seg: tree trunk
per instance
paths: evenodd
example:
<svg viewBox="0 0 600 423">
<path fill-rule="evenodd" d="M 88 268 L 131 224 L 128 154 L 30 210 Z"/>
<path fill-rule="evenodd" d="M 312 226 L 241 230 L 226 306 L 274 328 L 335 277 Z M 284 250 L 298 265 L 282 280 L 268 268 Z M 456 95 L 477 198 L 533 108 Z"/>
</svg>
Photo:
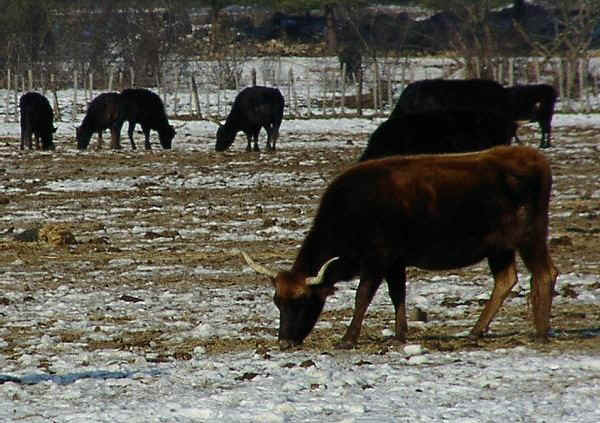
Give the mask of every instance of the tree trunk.
<svg viewBox="0 0 600 423">
<path fill-rule="evenodd" d="M 337 50 L 337 41 L 335 24 L 336 22 L 334 10 L 334 5 L 325 5 L 326 34 L 326 41 L 327 49 L 330 54 L 336 54 Z"/>
</svg>

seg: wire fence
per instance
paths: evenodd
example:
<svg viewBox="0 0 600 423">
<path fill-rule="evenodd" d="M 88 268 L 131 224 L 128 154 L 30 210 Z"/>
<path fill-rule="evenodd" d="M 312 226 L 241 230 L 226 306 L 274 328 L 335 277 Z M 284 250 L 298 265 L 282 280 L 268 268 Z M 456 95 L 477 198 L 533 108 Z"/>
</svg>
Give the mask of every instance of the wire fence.
<svg viewBox="0 0 600 423">
<path fill-rule="evenodd" d="M 157 73 L 154 84 L 146 86 L 159 94 L 170 117 L 182 119 L 224 119 L 227 115 L 234 98 L 243 87 L 257 84 L 278 87 L 286 99 L 285 118 L 333 118 L 357 116 L 387 116 L 393 107 L 396 98 L 407 84 L 420 79 L 443 78 L 464 78 L 465 68 L 461 62 L 451 58 L 411 58 L 374 60 L 362 65 L 362 82 L 349 77 L 335 57 L 323 58 L 279 58 L 248 59 L 235 74 L 235 78 L 220 78 L 219 72 L 212 72 L 220 67 L 210 62 L 173 62 L 165 67 L 168 71 Z M 0 89 L 0 113 L 6 122 L 19 120 L 18 99 L 26 91 L 37 91 L 47 96 L 53 106 L 56 121 L 77 121 L 95 96 L 101 93 L 139 86 L 133 69 L 112 71 L 105 75 L 73 73 L 59 76 L 33 73 L 15 74 L 8 69 L 4 79 L 4 89 Z M 534 58 L 499 58 L 489 63 L 486 72 L 503 85 L 546 83 L 553 85 L 559 94 L 558 110 L 587 112 L 600 111 L 599 86 L 600 65 L 596 62 L 579 60 L 576 67 L 559 58 L 551 61 Z M 475 64 L 475 77 L 480 76 L 483 70 Z"/>
</svg>

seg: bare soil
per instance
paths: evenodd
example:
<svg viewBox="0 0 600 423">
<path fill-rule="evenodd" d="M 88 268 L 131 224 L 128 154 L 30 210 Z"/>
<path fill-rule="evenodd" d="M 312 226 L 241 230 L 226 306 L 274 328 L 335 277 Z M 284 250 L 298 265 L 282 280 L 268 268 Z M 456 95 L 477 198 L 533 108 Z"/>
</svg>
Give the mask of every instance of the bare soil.
<svg viewBox="0 0 600 423">
<path fill-rule="evenodd" d="M 199 285 L 214 286 L 266 285 L 265 277 L 241 271 L 244 263 L 230 251 L 242 247 L 257 261 L 280 269 L 291 264 L 302 238 L 278 237 L 269 228 L 306 232 L 324 187 L 335 175 L 355 161 L 364 146 L 364 135 L 353 137 L 325 134 L 303 148 L 289 148 L 282 136 L 277 153 L 246 153 L 241 134 L 230 152 L 214 153 L 211 140 L 196 140 L 201 148 L 170 151 L 75 152 L 73 139 L 59 139 L 56 153 L 18 152 L 18 138 L 0 138 L 0 206 L 3 218 L 0 224 L 0 269 L 22 267 L 23 283 L 9 288 L 36 296 L 36 291 L 55 289 L 67 279 L 74 285 L 91 283 L 90 272 L 114 274 L 114 280 L 104 278 L 102 284 L 126 284 L 131 287 L 168 286 L 181 293 Z M 598 274 L 600 263 L 599 219 L 600 129 L 567 127 L 555 130 L 555 147 L 544 151 L 551 160 L 554 176 L 554 190 L 551 208 L 550 252 L 562 274 Z M 447 336 L 457 331 L 450 320 L 423 329 L 411 328 L 410 342 L 420 342 L 432 350 L 445 351 L 506 348 L 522 345 L 549 351 L 600 351 L 600 305 L 575 303 L 553 306 L 552 320 L 557 336 L 548 344 L 538 345 L 531 340 L 532 328 L 525 309 L 506 306 L 499 313 L 512 316 L 509 322 L 496 325 L 494 335 L 478 341 Z M 210 354 L 251 349 L 266 353 L 277 346 L 271 337 L 260 339 L 266 331 L 257 327 L 256 322 L 248 322 L 243 331 L 256 335 L 250 340 L 209 339 L 174 344 L 161 341 L 160 333 L 150 329 L 87 345 L 87 349 L 114 348 L 118 349 L 143 348 L 157 353 L 157 359 L 190 359 L 192 350 L 201 344 Z M 315 330 L 302 348 L 330 352 L 345 330 L 343 323 L 351 316 L 353 303 L 341 311 L 326 311 L 322 318 L 334 321 L 332 328 Z M 358 350 L 384 353 L 395 346 L 380 334 L 393 317 L 391 305 L 388 313 L 374 312 L 367 315 Z M 187 278 L 157 272 L 146 278 L 116 275 L 108 263 L 116 258 L 154 265 L 182 266 L 191 270 Z M 45 188 L 46 184 L 71 180 L 133 181 L 134 190 L 57 191 Z M 50 223 L 60 224 L 63 231 L 70 232 L 75 240 L 32 241 L 14 239 L 28 229 L 35 231 Z M 5 352 L 10 352 L 23 337 L 35 339 L 44 333 L 44 327 L 12 329 Z M 484 264 L 457 272 L 466 279 L 488 273 Z M 561 295 L 575 298 L 582 294 L 559 282 L 556 288 Z M 476 320 L 482 305 L 473 300 L 465 318 Z M 291 176 L 288 183 L 278 186 L 264 179 L 283 174 Z M 0 292 L 0 323 L 11 300 Z M 253 186 L 230 184 L 234 180 L 259 176 Z M 61 335 L 64 342 L 75 342 L 81 334 L 68 330 Z M 524 129 L 520 137 L 537 146 L 532 130 Z M 411 268 L 409 278 L 436 275 Z M 186 188 L 186 181 L 206 176 L 206 185 L 195 183 Z M 220 274 L 219 269 L 240 268 L 239 274 Z M 201 274 L 191 272 L 199 266 L 214 270 Z M 334 147 L 319 142 L 319 138 L 336 142 Z M 599 295 L 598 283 L 587 288 Z M 29 278 L 27 274 L 47 275 Z M 158 243 L 149 242 L 157 238 L 164 240 Z M 137 301 L 134 296 L 124 301 Z"/>
</svg>

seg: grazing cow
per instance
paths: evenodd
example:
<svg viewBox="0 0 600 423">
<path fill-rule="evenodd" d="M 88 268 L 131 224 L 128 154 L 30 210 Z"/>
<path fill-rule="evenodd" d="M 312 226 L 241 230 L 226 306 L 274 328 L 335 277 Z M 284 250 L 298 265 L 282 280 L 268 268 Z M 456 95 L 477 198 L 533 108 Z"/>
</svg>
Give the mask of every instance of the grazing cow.
<svg viewBox="0 0 600 423">
<path fill-rule="evenodd" d="M 122 113 L 117 124 L 119 132 L 125 121 L 129 121 L 128 130 L 128 135 L 131 143 L 132 149 L 137 149 L 133 139 L 133 134 L 136 123 L 140 123 L 145 137 L 145 149 L 150 151 L 151 147 L 149 136 L 151 130 L 157 130 L 161 146 L 165 149 L 170 149 L 176 132 L 173 126 L 169 124 L 163 103 L 159 96 L 151 91 L 146 89 L 138 89 L 132 88 L 123 90 L 120 95 L 122 109 Z M 115 147 L 120 149 L 120 143 Z"/>
<path fill-rule="evenodd" d="M 85 116 L 80 126 L 76 127 L 76 137 L 78 149 L 83 150 L 88 147 L 92 134 L 98 132 L 98 149 L 102 149 L 103 140 L 102 139 L 102 132 L 106 129 L 111 129 L 111 148 L 119 148 L 120 128 L 118 125 L 119 119 L 121 115 L 120 94 L 115 92 L 103 93 L 94 98 L 88 106 Z"/>
<path fill-rule="evenodd" d="M 538 122 L 541 130 L 541 137 L 540 148 L 547 148 L 551 147 L 550 136 L 551 138 L 551 123 L 554 112 L 554 107 L 557 97 L 557 93 L 553 86 L 546 84 L 533 84 L 531 85 L 518 85 L 507 88 L 510 98 L 511 104 L 511 108 L 515 115 L 515 120 L 528 120 L 532 122 Z M 515 135 L 516 140 L 520 142 L 517 136 Z"/>
<path fill-rule="evenodd" d="M 437 110 L 418 113 L 409 113 L 384 121 L 371 135 L 366 148 L 359 159 L 361 161 L 399 154 L 452 153 L 483 150 L 498 145 L 509 145 L 517 129 L 517 123 L 503 115 L 496 115 L 492 113 L 466 110 L 457 110 L 441 111 Z"/>
<path fill-rule="evenodd" d="M 422 80 L 411 83 L 402 92 L 390 117 L 397 117 L 407 113 L 437 110 L 451 110 L 455 109 L 464 110 L 490 111 L 498 115 L 506 115 L 510 117 L 510 105 L 508 92 L 504 87 L 495 81 L 478 79 L 456 80 L 433 79 L 431 80 Z"/>
<path fill-rule="evenodd" d="M 311 331 L 322 311 L 326 298 L 333 293 L 335 283 L 360 276 L 353 317 L 339 347 L 352 348 L 357 342 L 365 313 L 381 282 L 385 278 L 395 311 L 395 332 L 397 340 L 405 342 L 407 334 L 405 299 L 406 266 L 434 270 L 453 269 L 475 264 L 486 257 L 495 282 L 492 294 L 471 333 L 472 338 L 482 336 L 517 280 L 516 251 L 532 275 L 531 300 L 537 339 L 546 340 L 549 330 L 553 289 L 558 273 L 547 250 L 548 212 L 552 181 L 550 166 L 544 155 L 535 149 L 522 146 L 500 146 L 480 152 L 434 155 L 397 156 L 359 163 L 338 176 L 326 189 L 312 225 L 290 270 L 277 273 L 255 263 L 243 252 L 245 260 L 255 270 L 271 277 L 275 290 L 274 301 L 280 312 L 279 341 L 283 349 L 300 344 Z"/>
<path fill-rule="evenodd" d="M 230 147 L 239 131 L 243 131 L 247 138 L 247 151 L 251 151 L 252 141 L 254 146 L 254 151 L 259 151 L 258 142 L 258 136 L 262 126 L 267 131 L 267 150 L 275 151 L 284 109 L 284 99 L 279 89 L 260 86 L 254 86 L 243 89 L 236 97 L 225 123 L 219 126 L 216 136 L 215 151 L 224 151 Z"/>
<path fill-rule="evenodd" d="M 21 96 L 19 101 L 20 115 L 21 137 L 20 149 L 23 150 L 26 144 L 28 149 L 32 149 L 32 135 L 35 136 L 36 148 L 40 149 L 40 140 L 42 150 L 54 150 L 55 146 L 53 139 L 53 135 L 57 128 L 53 127 L 53 111 L 47 98 L 41 94 L 36 92 L 27 92 Z"/>
</svg>

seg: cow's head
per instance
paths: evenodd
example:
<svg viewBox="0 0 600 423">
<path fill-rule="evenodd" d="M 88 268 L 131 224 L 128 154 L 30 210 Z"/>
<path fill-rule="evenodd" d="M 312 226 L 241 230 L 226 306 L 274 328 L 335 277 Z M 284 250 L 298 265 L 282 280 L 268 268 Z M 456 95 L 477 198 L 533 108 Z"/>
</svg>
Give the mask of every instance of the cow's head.
<svg viewBox="0 0 600 423">
<path fill-rule="evenodd" d="M 56 147 L 53 141 L 53 134 L 56 132 L 57 128 L 52 125 L 50 125 L 49 129 L 47 129 L 46 133 L 40 137 L 41 139 L 41 146 L 42 150 L 46 151 L 51 150 L 55 150 Z"/>
<path fill-rule="evenodd" d="M 218 152 L 225 151 L 232 145 L 236 135 L 234 131 L 229 130 L 226 125 L 219 125 L 216 136 L 216 141 L 215 150 Z"/>
<path fill-rule="evenodd" d="M 329 265 L 340 257 L 335 257 L 324 263 L 316 276 L 311 277 L 288 271 L 284 271 L 277 273 L 271 271 L 262 266 L 257 264 L 245 253 L 241 252 L 248 265 L 259 273 L 269 276 L 275 289 L 273 300 L 280 313 L 280 322 L 278 336 L 280 347 L 283 350 L 302 343 L 314 327 L 322 311 L 326 299 L 333 291 L 333 285 L 324 283 L 324 275 Z"/>
<path fill-rule="evenodd" d="M 76 130 L 76 134 L 77 148 L 80 150 L 84 150 L 88 147 L 91 137 L 91 132 L 84 130 L 83 126 L 79 126 L 75 128 Z"/>
<path fill-rule="evenodd" d="M 159 138 L 161 145 L 164 149 L 171 149 L 172 145 L 172 141 L 176 133 L 175 128 L 171 125 L 167 125 L 166 129 L 163 129 L 165 130 L 159 132 Z"/>
</svg>

